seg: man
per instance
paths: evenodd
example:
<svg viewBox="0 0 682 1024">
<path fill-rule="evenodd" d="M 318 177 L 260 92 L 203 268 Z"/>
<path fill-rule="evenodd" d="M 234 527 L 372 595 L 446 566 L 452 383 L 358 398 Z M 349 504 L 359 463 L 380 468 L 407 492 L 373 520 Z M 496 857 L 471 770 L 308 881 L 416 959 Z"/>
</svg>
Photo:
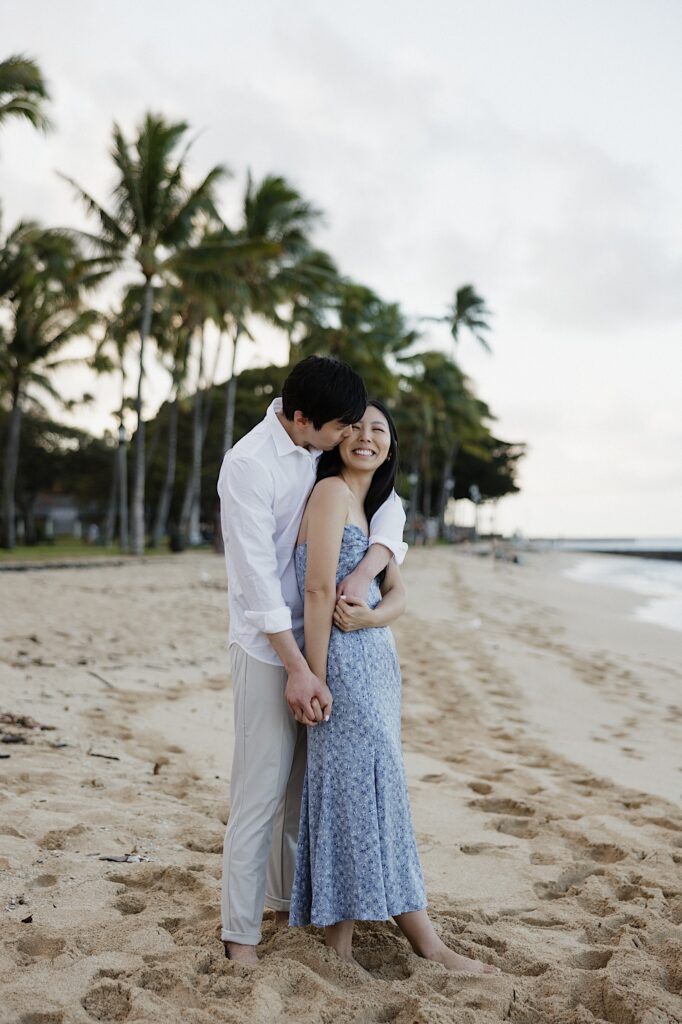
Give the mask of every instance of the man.
<svg viewBox="0 0 682 1024">
<path fill-rule="evenodd" d="M 306 731 L 333 713 L 333 699 L 325 681 L 312 674 L 303 655 L 303 607 L 296 580 L 293 553 L 303 511 L 316 479 L 317 458 L 352 434 L 352 425 L 363 416 L 368 399 L 363 380 L 346 363 L 313 355 L 295 366 L 283 385 L 282 398 L 273 400 L 264 419 L 224 456 L 218 482 L 228 582 L 235 730 L 235 742 L 231 780 L 231 810 L 224 841 L 221 915 L 226 956 L 245 963 L 256 963 L 264 904 L 275 910 L 278 923 L 287 922 L 295 862 L 302 788 L 306 759 Z M 339 585 L 339 592 L 365 601 L 370 581 L 394 558 L 402 563 L 407 547 L 401 540 L 406 516 L 395 491 L 371 519 L 369 549 L 359 566 Z"/>
</svg>

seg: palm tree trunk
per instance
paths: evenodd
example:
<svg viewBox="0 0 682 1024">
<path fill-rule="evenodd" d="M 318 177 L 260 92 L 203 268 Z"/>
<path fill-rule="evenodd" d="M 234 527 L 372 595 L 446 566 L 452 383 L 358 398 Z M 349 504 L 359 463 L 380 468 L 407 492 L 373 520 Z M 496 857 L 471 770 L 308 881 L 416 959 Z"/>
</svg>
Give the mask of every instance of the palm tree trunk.
<svg viewBox="0 0 682 1024">
<path fill-rule="evenodd" d="M 157 508 L 156 518 L 152 538 L 152 547 L 159 547 L 166 529 L 175 479 L 177 452 L 178 395 L 177 388 L 169 410 L 168 439 L 166 473 Z"/>
<path fill-rule="evenodd" d="M 242 326 L 238 324 L 235 331 L 230 374 L 226 386 L 225 413 L 223 443 L 223 454 L 230 450 L 233 444 L 234 436 L 234 426 L 236 402 L 237 380 L 235 372 L 237 348 Z M 213 548 L 216 553 L 224 552 L 219 500 L 215 499 L 213 507 Z"/>
<path fill-rule="evenodd" d="M 203 368 L 204 346 L 204 331 L 202 326 L 200 345 L 199 367 L 197 383 L 193 406 L 193 424 L 192 463 L 185 490 L 180 517 L 180 529 L 182 537 L 186 540 L 189 535 L 193 506 L 198 489 L 201 466 L 203 419 Z"/>
<path fill-rule="evenodd" d="M 8 425 L 3 474 L 2 513 L 3 527 L 2 546 L 12 550 L 16 545 L 15 504 L 15 492 L 20 442 L 20 431 L 22 411 L 19 387 L 18 383 L 13 389 L 12 402 Z"/>
<path fill-rule="evenodd" d="M 223 347 L 224 333 L 221 332 L 216 350 L 209 384 L 204 393 L 203 411 L 199 458 L 198 457 L 199 467 L 194 493 L 190 518 L 189 535 L 191 544 L 198 544 L 201 539 L 200 525 L 201 521 L 201 491 L 202 483 L 201 474 L 203 463 L 203 451 L 208 431 L 215 390 L 215 383 L 218 364 Z"/>
<path fill-rule="evenodd" d="M 116 508 L 118 489 L 118 482 L 119 468 L 118 451 L 116 450 L 113 455 L 110 490 L 104 529 L 104 536 L 103 540 L 106 547 L 110 547 L 113 543 L 116 523 Z"/>
<path fill-rule="evenodd" d="M 126 551 L 128 547 L 129 526 L 128 521 L 128 487 L 127 444 L 125 430 L 121 422 L 119 429 L 118 462 L 119 466 L 118 474 L 119 486 L 119 544 L 122 551 Z"/>
<path fill-rule="evenodd" d="M 430 445 L 428 438 L 425 437 L 422 450 L 422 475 L 423 481 L 422 504 L 422 511 L 426 522 L 431 518 L 432 498 L 432 485 L 431 468 Z"/>
<path fill-rule="evenodd" d="M 145 282 L 143 313 L 140 331 L 140 355 L 138 385 L 135 408 L 137 420 L 134 477 L 134 488 L 132 506 L 132 528 L 131 549 L 133 554 L 142 555 L 144 551 L 145 525 L 145 426 L 142 414 L 142 397 L 144 373 L 144 358 L 145 342 L 151 326 L 153 291 L 151 276 Z"/>
<path fill-rule="evenodd" d="M 238 343 L 241 331 L 241 326 L 237 324 L 233 345 L 233 349 L 230 376 L 227 383 L 226 392 L 225 421 L 224 430 L 223 453 L 227 452 L 233 446 L 235 412 L 236 402 L 237 379 L 235 372 L 236 359 Z"/>
<path fill-rule="evenodd" d="M 449 499 L 454 489 L 454 481 L 451 480 L 456 458 L 459 451 L 460 443 L 456 442 L 447 449 L 442 475 L 438 514 L 439 525 L 438 532 L 440 537 L 444 536 L 445 528 L 445 514 Z M 450 485 L 447 481 L 453 481 Z"/>
</svg>

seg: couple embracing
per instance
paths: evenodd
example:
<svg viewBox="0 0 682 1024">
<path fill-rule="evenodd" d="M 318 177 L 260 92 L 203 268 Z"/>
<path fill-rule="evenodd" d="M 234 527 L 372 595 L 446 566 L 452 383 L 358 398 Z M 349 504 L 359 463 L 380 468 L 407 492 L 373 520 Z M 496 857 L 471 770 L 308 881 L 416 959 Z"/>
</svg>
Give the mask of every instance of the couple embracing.
<svg viewBox="0 0 682 1024">
<path fill-rule="evenodd" d="M 295 366 L 261 422 L 225 454 L 218 482 L 228 581 L 235 736 L 231 781 L 231 808 L 224 841 L 221 916 L 226 957 L 256 965 L 264 905 L 274 910 L 278 925 L 323 927 L 326 945 L 351 961 L 354 921 L 393 919 L 418 955 L 467 973 L 498 973 L 499 968 L 457 954 L 440 940 L 429 918 L 423 875 L 414 835 L 400 739 L 401 675 L 390 624 L 405 610 L 405 592 L 399 568 L 407 548 L 402 539 L 406 514 L 394 489 L 399 443 L 389 410 L 380 402 L 368 399 L 363 380 L 345 363 L 313 355 Z"/>
</svg>

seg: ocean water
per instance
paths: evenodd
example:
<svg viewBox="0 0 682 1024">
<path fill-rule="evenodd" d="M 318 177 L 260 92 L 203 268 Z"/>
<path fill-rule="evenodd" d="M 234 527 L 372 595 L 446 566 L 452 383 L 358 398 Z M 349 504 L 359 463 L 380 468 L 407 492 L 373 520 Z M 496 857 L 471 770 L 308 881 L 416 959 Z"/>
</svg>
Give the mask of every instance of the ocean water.
<svg viewBox="0 0 682 1024">
<path fill-rule="evenodd" d="M 622 588 L 641 596 L 642 600 L 635 610 L 635 618 L 682 632 L 682 561 L 670 561 L 654 558 L 646 558 L 627 555 L 600 555 L 587 553 L 575 565 L 563 571 L 563 575 L 578 581 Z M 640 542 L 640 547 L 652 551 L 651 542 Z"/>
</svg>

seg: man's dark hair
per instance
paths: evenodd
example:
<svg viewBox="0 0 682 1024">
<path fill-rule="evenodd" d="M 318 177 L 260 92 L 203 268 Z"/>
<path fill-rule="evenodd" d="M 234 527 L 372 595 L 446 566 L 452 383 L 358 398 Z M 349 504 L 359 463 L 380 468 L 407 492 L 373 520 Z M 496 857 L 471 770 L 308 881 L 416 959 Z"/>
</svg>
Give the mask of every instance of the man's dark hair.
<svg viewBox="0 0 682 1024">
<path fill-rule="evenodd" d="M 347 364 L 333 358 L 312 355 L 306 358 L 294 366 L 284 382 L 282 390 L 283 413 L 288 420 L 292 420 L 297 409 L 310 420 L 316 430 L 321 429 L 324 424 L 335 419 L 347 424 L 352 424 L 362 418 L 367 404 L 367 392 L 362 378 Z"/>
</svg>

